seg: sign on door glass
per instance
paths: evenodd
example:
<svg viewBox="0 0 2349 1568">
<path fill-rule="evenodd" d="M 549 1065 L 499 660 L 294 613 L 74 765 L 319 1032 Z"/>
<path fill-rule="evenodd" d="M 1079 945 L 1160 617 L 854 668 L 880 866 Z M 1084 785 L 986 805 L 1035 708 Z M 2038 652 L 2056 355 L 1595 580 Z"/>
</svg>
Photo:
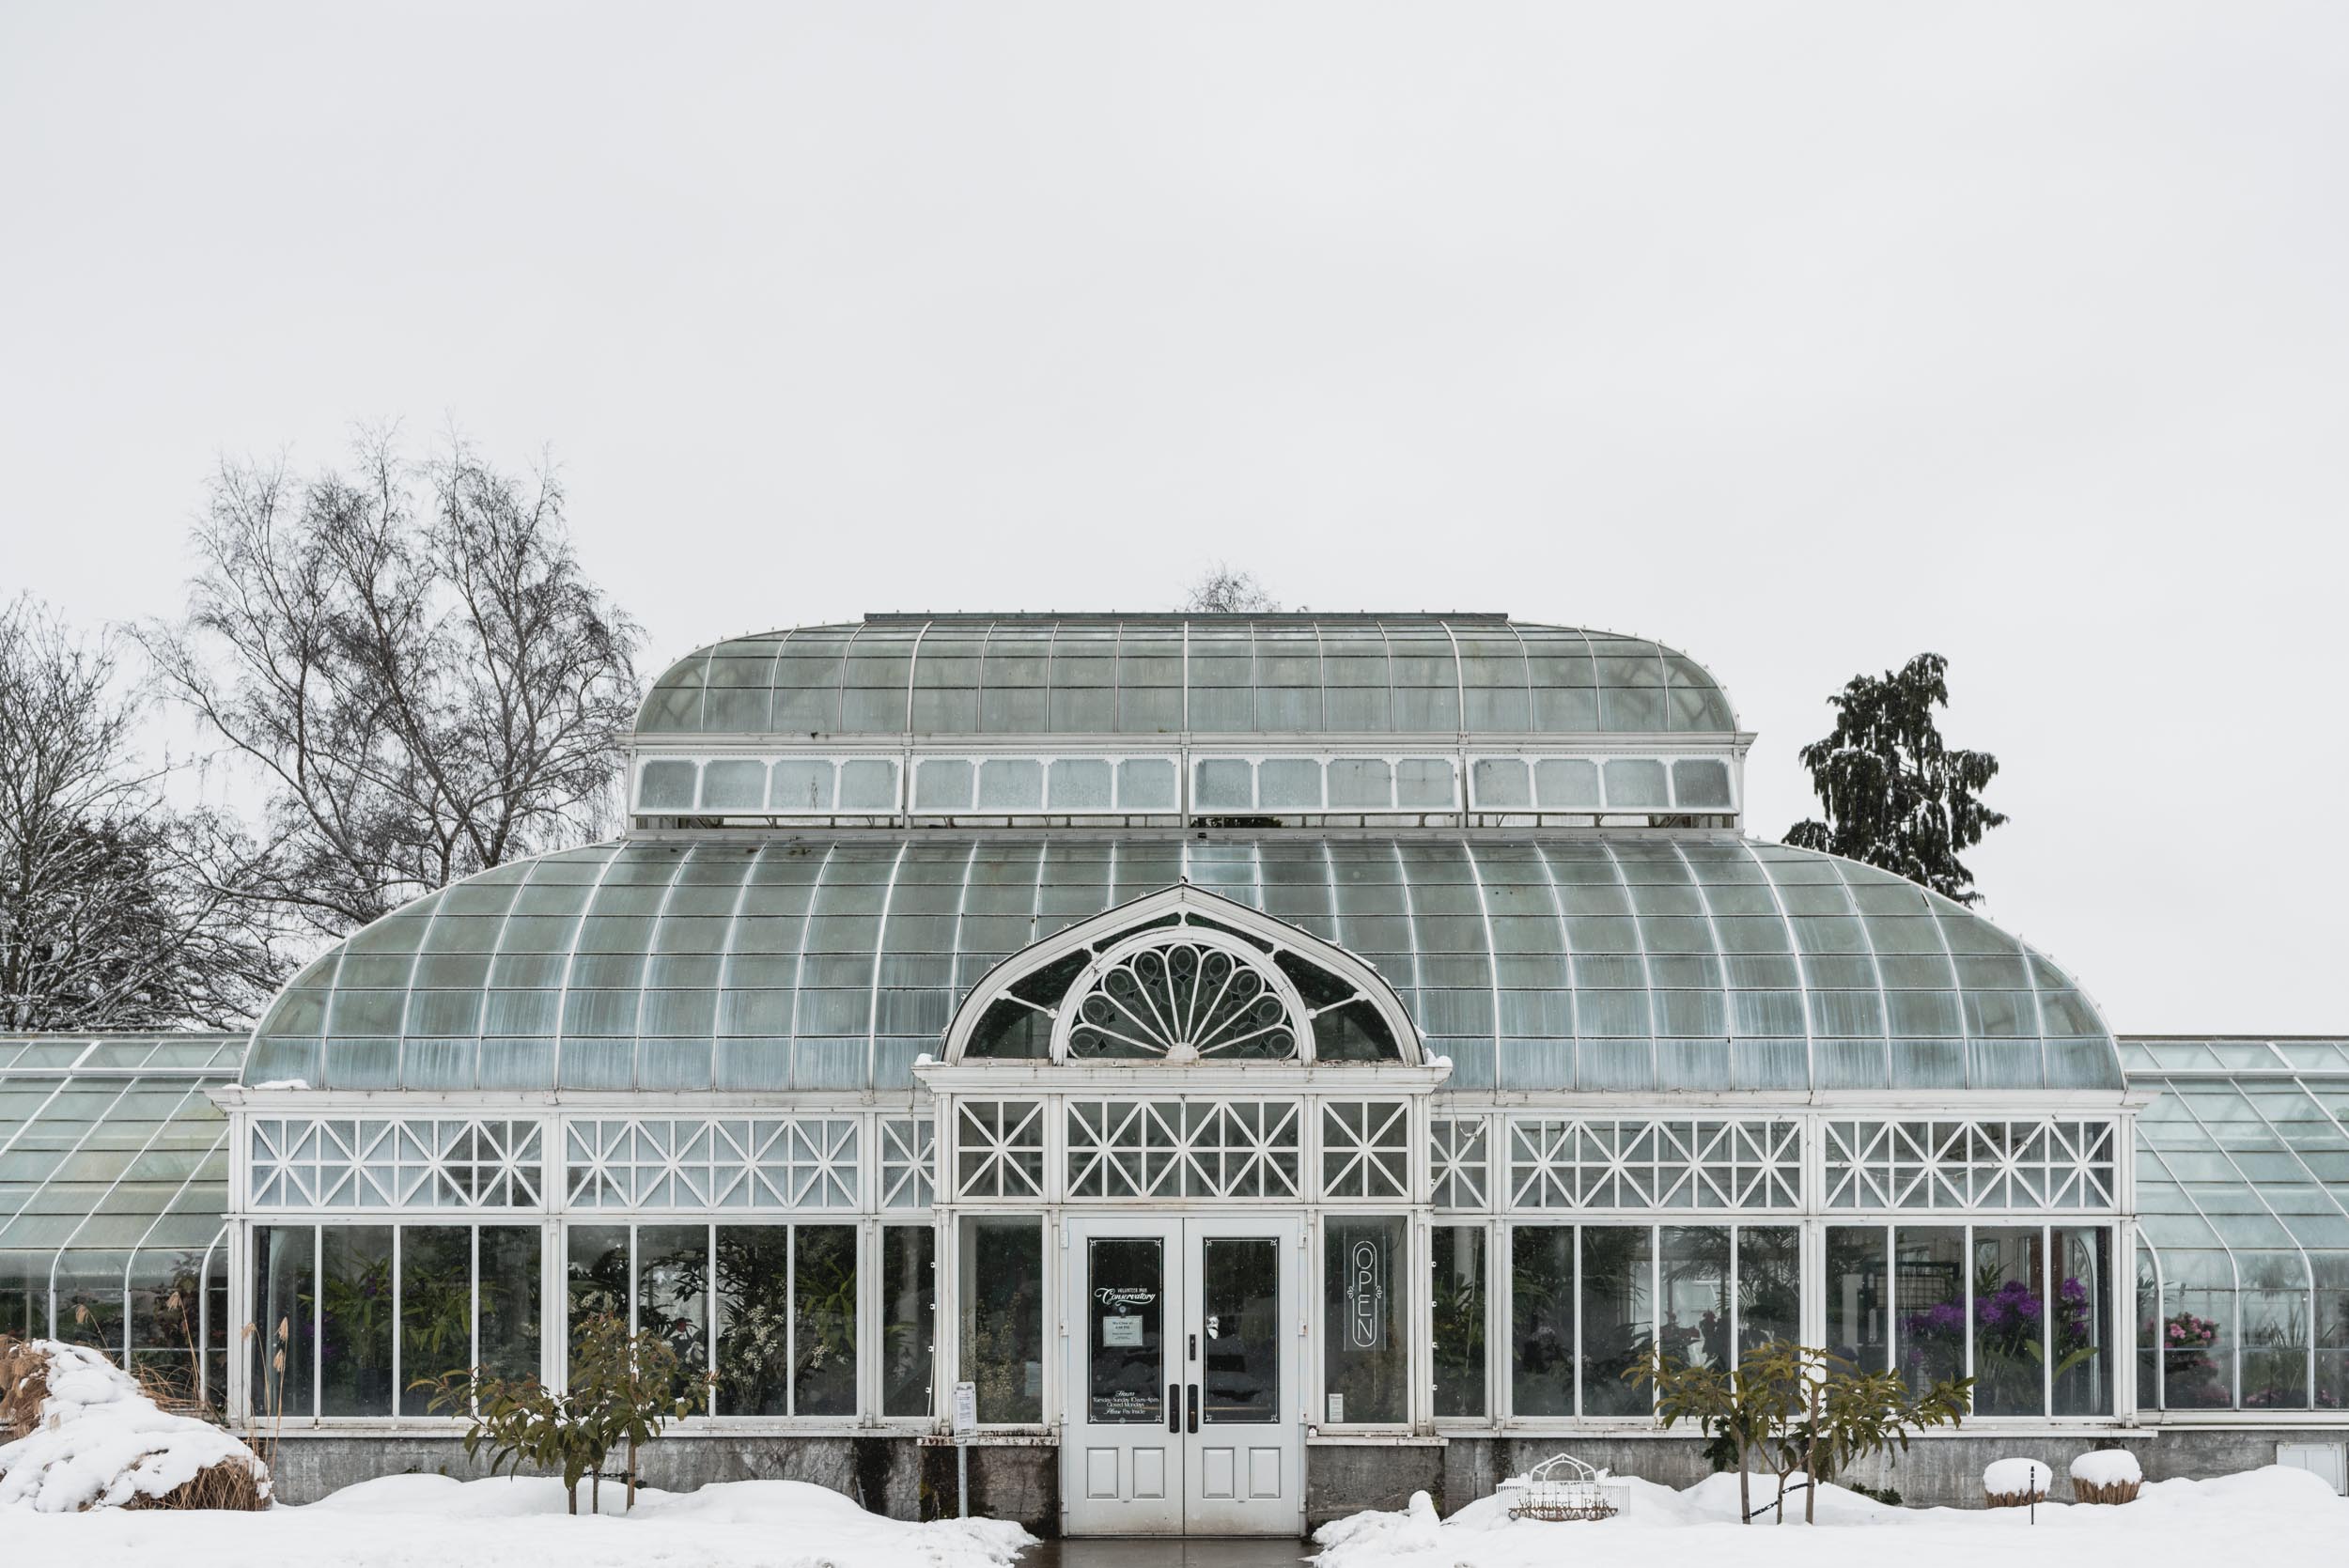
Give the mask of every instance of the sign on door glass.
<svg viewBox="0 0 2349 1568">
<path fill-rule="evenodd" d="M 1098 1238 L 1089 1241 L 1089 1419 L 1094 1425 L 1164 1423 L 1166 1385 L 1162 1346 L 1163 1245 L 1159 1238 Z"/>
</svg>

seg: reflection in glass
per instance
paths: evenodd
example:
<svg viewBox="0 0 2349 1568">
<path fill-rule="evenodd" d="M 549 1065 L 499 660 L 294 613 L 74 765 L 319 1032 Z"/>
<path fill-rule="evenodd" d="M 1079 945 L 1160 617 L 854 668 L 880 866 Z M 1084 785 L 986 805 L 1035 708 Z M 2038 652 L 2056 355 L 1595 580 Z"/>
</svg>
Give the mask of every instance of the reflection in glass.
<svg viewBox="0 0 2349 1568">
<path fill-rule="evenodd" d="M 1481 1417 L 1486 1413 L 1486 1232 L 1479 1227 L 1439 1226 L 1431 1232 L 1431 1273 L 1433 1313 L 1432 1364 L 1435 1414 L 1439 1418 Z"/>
<path fill-rule="evenodd" d="M 1581 1413 L 1587 1417 L 1642 1415 L 1651 1411 L 1651 1389 L 1626 1375 L 1648 1362 L 1654 1331 L 1652 1231 L 1647 1227 L 1591 1226 L 1582 1228 L 1580 1278 Z"/>
<path fill-rule="evenodd" d="M 856 1413 L 857 1323 L 856 1229 L 848 1225 L 799 1225 L 792 1227 L 792 1300 L 793 1321 L 792 1414 L 800 1416 L 851 1416 Z"/>
<path fill-rule="evenodd" d="M 464 1226 L 412 1226 L 401 1229 L 400 1249 L 401 1389 L 397 1391 L 402 1415 L 427 1415 L 435 1390 L 413 1387 L 419 1379 L 436 1382 L 449 1373 L 461 1373 L 472 1365 L 472 1234 Z"/>
<path fill-rule="evenodd" d="M 2108 1340 L 2111 1327 L 2110 1231 L 2098 1227 L 2057 1227 L 2052 1234 L 2057 1283 L 2052 1308 L 2056 1343 L 2053 1376 L 2054 1414 L 2058 1416 L 2105 1415 L 2111 1412 L 2113 1371 Z"/>
<path fill-rule="evenodd" d="M 1162 1321 L 1165 1309 L 1162 1239 L 1145 1238 L 1095 1238 L 1088 1242 L 1086 1330 L 1089 1421 L 1094 1424 L 1159 1424 L 1165 1421 L 1165 1374 Z"/>
<path fill-rule="evenodd" d="M 2036 1416 L 2045 1414 L 2044 1375 L 2046 1360 L 2045 1338 L 2050 1312 L 2041 1231 L 1983 1228 L 1973 1232 L 1974 1409 L 1984 1416 Z"/>
<path fill-rule="evenodd" d="M 1667 1227 L 1660 1230 L 1661 1321 L 1657 1330 L 1657 1348 L 1665 1358 L 1692 1366 L 1720 1368 L 1732 1362 L 1729 1269 L 1731 1231 L 1721 1227 Z"/>
<path fill-rule="evenodd" d="M 1406 1255 L 1404 1220 L 1399 1217 L 1349 1217 L 1325 1219 L 1325 1388 L 1330 1401 L 1325 1419 L 1347 1424 L 1401 1422 L 1406 1420 L 1409 1354 L 1403 1328 L 1404 1291 L 1398 1287 L 1396 1268 Z"/>
<path fill-rule="evenodd" d="M 1895 1349 L 1900 1369 L 1913 1389 L 1921 1391 L 1935 1382 L 1964 1376 L 1967 1342 L 1965 1234 L 1961 1228 L 1903 1227 L 1896 1232 L 1894 1285 Z"/>
<path fill-rule="evenodd" d="M 1800 1232 L 1793 1226 L 1745 1226 L 1737 1231 L 1738 1341 L 1740 1352 L 1775 1341 L 1793 1342 L 1799 1338 L 1800 1283 Z"/>
<path fill-rule="evenodd" d="M 1034 1423 L 1042 1421 L 1042 1234 L 1038 1220 L 1015 1217 L 966 1217 L 959 1247 L 960 1365 L 964 1376 L 974 1384 L 978 1420 L 983 1423 Z"/>
<path fill-rule="evenodd" d="M 715 1413 L 725 1416 L 780 1416 L 787 1414 L 789 1236 L 785 1226 L 722 1226 L 718 1228 L 715 1310 L 718 1343 Z"/>
<path fill-rule="evenodd" d="M 1565 1416 L 1574 1414 L 1574 1230 L 1568 1226 L 1520 1225 L 1511 1232 L 1512 1336 L 1511 1344 L 1513 1408 L 1520 1416 Z"/>
<path fill-rule="evenodd" d="M 1826 1296 L 1827 1349 L 1862 1374 L 1883 1371 L 1888 1364 L 1891 1305 L 1888 1290 L 1888 1229 L 1882 1226 L 1829 1227 L 1826 1234 Z"/>
<path fill-rule="evenodd" d="M 478 1351 L 480 1367 L 492 1375 L 513 1378 L 537 1375 L 540 1366 L 540 1235 L 537 1227 L 484 1226 L 478 1231 Z"/>
<path fill-rule="evenodd" d="M 320 1414 L 324 1416 L 391 1416 L 394 1295 L 392 1227 L 385 1226 L 324 1226 L 320 1236 Z"/>
<path fill-rule="evenodd" d="M 708 1325 L 709 1265 L 708 1227 L 700 1225 L 647 1225 L 637 1228 L 637 1330 L 659 1335 L 677 1357 L 681 1394 L 692 1390 L 694 1405 L 706 1408 L 708 1353 Z"/>
<path fill-rule="evenodd" d="M 882 1229 L 882 1413 L 886 1416 L 922 1417 L 932 1413 L 931 1387 L 934 1359 L 934 1232 L 927 1226 L 897 1225 Z"/>
<path fill-rule="evenodd" d="M 257 1226 L 253 1234 L 254 1253 L 252 1409 L 257 1418 L 307 1417 L 312 1413 L 314 1381 L 315 1231 L 305 1226 Z"/>
<path fill-rule="evenodd" d="M 1270 1423 L 1280 1419 L 1278 1241 L 1276 1237 L 1206 1237 L 1201 1244 L 1201 1350 L 1204 1422 Z"/>
<path fill-rule="evenodd" d="M 576 1345 L 585 1322 L 596 1316 L 614 1316 L 625 1324 L 629 1319 L 633 1290 L 629 1228 L 624 1225 L 572 1226 L 568 1233 L 567 1318 L 569 1343 Z"/>
<path fill-rule="evenodd" d="M 2226 1408 L 2233 1403 L 2232 1361 L 2234 1348 L 2228 1328 L 2232 1316 L 2234 1293 L 2230 1287 L 2184 1283 L 2173 1278 L 2164 1287 L 2165 1310 L 2159 1332 L 2164 1356 L 2163 1390 L 2165 1407 L 2174 1409 Z M 2165 1263 L 2179 1272 L 2227 1270 L 2227 1259 L 2214 1254 L 2165 1254 Z"/>
</svg>

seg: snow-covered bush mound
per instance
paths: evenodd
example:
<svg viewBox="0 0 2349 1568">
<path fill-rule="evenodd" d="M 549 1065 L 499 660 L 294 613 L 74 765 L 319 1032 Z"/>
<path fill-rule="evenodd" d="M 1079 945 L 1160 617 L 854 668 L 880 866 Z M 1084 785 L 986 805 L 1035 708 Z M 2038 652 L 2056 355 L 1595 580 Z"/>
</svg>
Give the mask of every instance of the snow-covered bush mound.
<svg viewBox="0 0 2349 1568">
<path fill-rule="evenodd" d="M 2075 1458 L 2068 1468 L 2075 1500 L 2085 1503 L 2116 1504 L 2135 1500 L 2142 1484 L 2142 1470 L 2135 1455 L 2126 1450 L 2092 1451 Z"/>
<path fill-rule="evenodd" d="M 1988 1505 L 1992 1507 L 2026 1506 L 2046 1499 L 2053 1472 L 2046 1465 L 2037 1460 L 2023 1458 L 2008 1458 L 1993 1462 L 1983 1470 L 1983 1484 Z"/>
<path fill-rule="evenodd" d="M 268 1469 L 243 1442 L 206 1421 L 164 1412 L 142 1392 L 132 1379 L 94 1351 L 52 1341 L 23 1341 L 0 1346 L 0 1392 L 11 1420 L 0 1435 L 12 1439 L 0 1445 L 0 1505 L 54 1514 L 124 1507 L 257 1509 L 268 1505 Z"/>
</svg>

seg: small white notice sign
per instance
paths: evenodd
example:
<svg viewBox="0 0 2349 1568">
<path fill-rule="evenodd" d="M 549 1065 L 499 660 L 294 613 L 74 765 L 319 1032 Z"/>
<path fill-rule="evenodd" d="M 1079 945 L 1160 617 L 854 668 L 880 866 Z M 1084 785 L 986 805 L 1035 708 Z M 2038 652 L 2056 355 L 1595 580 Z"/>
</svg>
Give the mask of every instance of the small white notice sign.
<svg viewBox="0 0 2349 1568">
<path fill-rule="evenodd" d="M 958 1435 L 973 1432 L 977 1424 L 975 1404 L 975 1383 L 967 1381 L 956 1383 L 953 1389 L 952 1430 Z"/>
<path fill-rule="evenodd" d="M 1128 1314 L 1102 1318 L 1102 1344 L 1108 1347 L 1141 1347 L 1143 1343 L 1143 1319 L 1139 1315 Z"/>
<path fill-rule="evenodd" d="M 1330 1424 L 1343 1424 L 1345 1421 L 1345 1397 L 1343 1393 L 1332 1392 L 1328 1395 L 1328 1407 L 1327 1421 Z"/>
</svg>

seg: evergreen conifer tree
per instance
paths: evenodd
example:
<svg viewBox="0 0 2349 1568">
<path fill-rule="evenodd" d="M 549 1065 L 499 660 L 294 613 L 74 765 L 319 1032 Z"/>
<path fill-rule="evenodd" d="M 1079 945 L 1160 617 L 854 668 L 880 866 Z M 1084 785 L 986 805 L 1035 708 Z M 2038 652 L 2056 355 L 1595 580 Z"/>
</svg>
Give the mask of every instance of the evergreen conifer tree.
<svg viewBox="0 0 2349 1568">
<path fill-rule="evenodd" d="M 1934 709 L 1948 706 L 1947 660 L 1925 652 L 1880 677 L 1856 676 L 1828 704 L 1838 711 L 1832 734 L 1803 748 L 1799 755 L 1812 779 L 1827 820 L 1806 819 L 1791 827 L 1784 840 L 1791 846 L 1828 851 L 1895 873 L 1965 905 L 1982 898 L 1959 855 L 2009 819 L 1979 799 L 1999 767 L 1991 753 L 1945 747 Z"/>
</svg>

